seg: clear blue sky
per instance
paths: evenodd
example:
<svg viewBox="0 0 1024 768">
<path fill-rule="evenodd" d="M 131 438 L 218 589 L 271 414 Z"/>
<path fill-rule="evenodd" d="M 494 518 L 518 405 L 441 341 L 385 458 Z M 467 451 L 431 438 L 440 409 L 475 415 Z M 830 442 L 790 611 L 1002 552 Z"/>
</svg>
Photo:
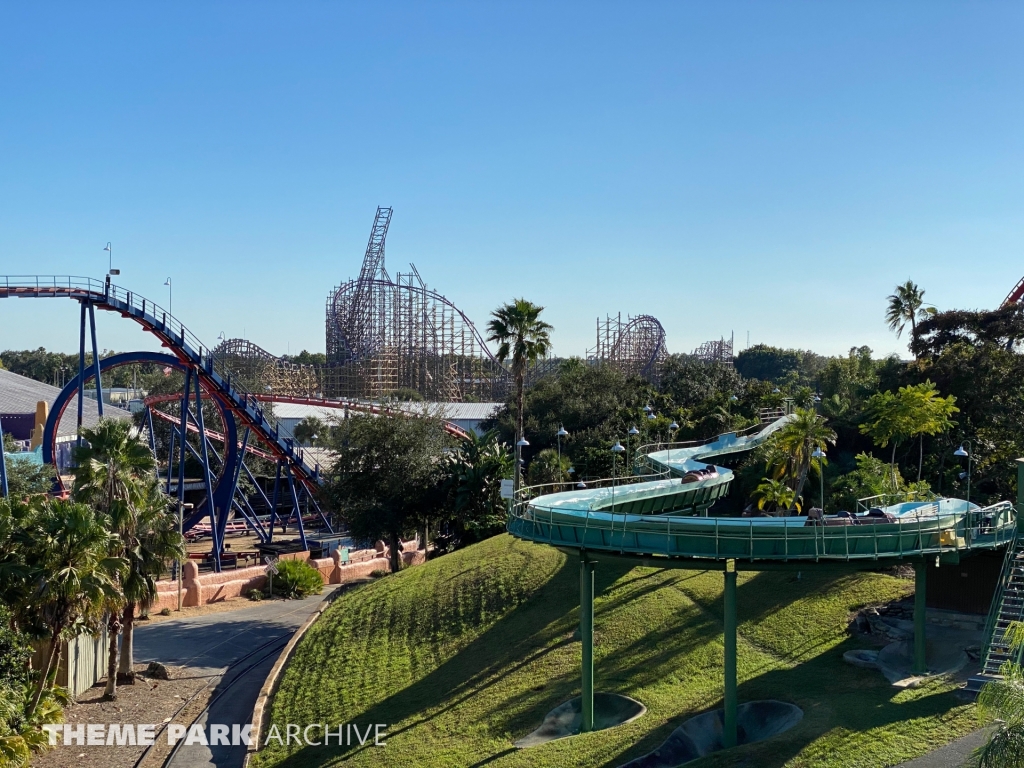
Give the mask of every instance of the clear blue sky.
<svg viewBox="0 0 1024 768">
<path fill-rule="evenodd" d="M 1024 5 L 1017 3 L 927 3 L 327 3 L 6 3 L 0 6 L 0 274 L 104 274 L 108 239 L 124 286 L 166 302 L 165 276 L 174 278 L 174 312 L 203 340 L 244 335 L 275 352 L 324 349 L 324 303 L 330 288 L 357 273 L 376 205 L 395 207 L 386 256 L 392 273 L 414 261 L 426 280 L 483 326 L 492 308 L 519 294 L 546 306 L 558 354 L 580 354 L 594 343 L 594 320 L 607 312 L 652 313 L 667 327 L 669 351 L 684 352 L 734 329 L 739 347 L 747 340 L 837 353 L 864 343 L 883 353 L 906 349 L 884 327 L 885 296 L 911 276 L 939 308 L 995 307 L 1024 272 Z M 76 307 L 70 302 L 0 301 L 0 349 L 39 346 L 70 351 L 76 347 Z M 101 322 L 101 346 L 123 350 L 153 346 L 130 322 L 107 315 Z"/>
</svg>

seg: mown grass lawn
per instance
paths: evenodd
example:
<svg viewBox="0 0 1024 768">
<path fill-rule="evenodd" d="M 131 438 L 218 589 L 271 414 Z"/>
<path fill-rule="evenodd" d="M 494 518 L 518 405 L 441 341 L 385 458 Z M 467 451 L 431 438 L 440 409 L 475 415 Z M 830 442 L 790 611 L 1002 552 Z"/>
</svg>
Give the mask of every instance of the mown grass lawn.
<svg viewBox="0 0 1024 768">
<path fill-rule="evenodd" d="M 357 766 L 615 767 L 658 746 L 683 719 L 721 704 L 723 664 L 722 625 L 722 573 L 598 566 L 595 624 L 597 689 L 630 695 L 647 705 L 648 713 L 631 724 L 519 751 L 511 742 L 535 728 L 550 709 L 579 693 L 580 645 L 573 637 L 578 623 L 579 562 L 549 547 L 525 543 L 504 535 L 341 595 L 303 638 L 285 672 L 270 713 L 283 734 L 287 723 L 388 723 L 387 747 L 278 747 L 275 742 L 258 755 L 257 766 L 310 767 L 340 763 Z M 845 632 L 851 609 L 911 593 L 913 583 L 885 575 L 828 573 L 811 567 L 801 573 L 771 572 L 738 575 L 740 701 L 773 698 L 795 703 L 806 712 L 801 724 L 770 741 L 729 750 L 690 764 L 695 768 L 718 766 L 820 766 L 880 768 L 917 756 L 978 727 L 973 707 L 957 702 L 948 684 L 938 682 L 913 690 L 892 688 L 879 673 L 846 665 L 841 654 L 857 645 Z"/>
</svg>

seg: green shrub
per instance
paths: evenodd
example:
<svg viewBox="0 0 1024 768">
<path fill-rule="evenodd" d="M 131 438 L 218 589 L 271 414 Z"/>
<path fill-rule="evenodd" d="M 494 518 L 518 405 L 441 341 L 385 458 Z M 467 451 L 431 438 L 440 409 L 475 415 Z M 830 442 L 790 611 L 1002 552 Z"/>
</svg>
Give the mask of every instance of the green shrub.
<svg viewBox="0 0 1024 768">
<path fill-rule="evenodd" d="M 248 598 L 252 601 L 256 602 L 260 601 L 264 598 L 264 594 L 262 590 L 257 589 L 253 589 L 248 592 Z"/>
<path fill-rule="evenodd" d="M 376 569 L 370 572 L 370 577 L 376 579 L 381 578 L 389 574 L 389 571 L 385 569 Z"/>
<path fill-rule="evenodd" d="M 160 610 L 159 614 L 162 616 L 170 616 L 172 612 L 170 608 L 166 607 Z"/>
<path fill-rule="evenodd" d="M 273 586 L 274 594 L 281 595 L 287 598 L 302 598 L 322 592 L 323 584 L 319 571 L 307 562 L 298 560 L 279 561 L 277 565 L 278 573 L 273 576 Z"/>
</svg>

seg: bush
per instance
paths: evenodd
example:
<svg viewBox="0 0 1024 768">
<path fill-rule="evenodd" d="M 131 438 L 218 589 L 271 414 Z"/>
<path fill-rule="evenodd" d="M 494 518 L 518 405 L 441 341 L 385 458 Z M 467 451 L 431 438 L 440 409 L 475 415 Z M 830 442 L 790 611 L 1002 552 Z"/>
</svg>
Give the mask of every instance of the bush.
<svg viewBox="0 0 1024 768">
<path fill-rule="evenodd" d="M 376 579 L 381 578 L 388 575 L 390 571 L 383 569 L 376 569 L 370 572 L 370 577 Z"/>
<path fill-rule="evenodd" d="M 162 616 L 170 616 L 172 612 L 170 608 L 166 607 L 160 610 L 159 614 Z"/>
<path fill-rule="evenodd" d="M 278 572 L 273 579 L 273 586 L 274 594 L 278 594 L 288 598 L 302 598 L 322 592 L 323 582 L 318 570 L 305 561 L 293 560 L 287 560 L 277 563 Z"/>
<path fill-rule="evenodd" d="M 248 598 L 252 601 L 256 602 L 260 601 L 264 598 L 264 594 L 262 590 L 257 589 L 253 589 L 248 592 Z"/>
</svg>

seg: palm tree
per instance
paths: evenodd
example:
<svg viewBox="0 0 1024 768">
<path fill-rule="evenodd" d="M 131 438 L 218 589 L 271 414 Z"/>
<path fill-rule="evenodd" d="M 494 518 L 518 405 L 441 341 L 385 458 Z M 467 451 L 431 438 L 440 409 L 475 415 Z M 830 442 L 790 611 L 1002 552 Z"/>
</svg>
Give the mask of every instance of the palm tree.
<svg viewBox="0 0 1024 768">
<path fill-rule="evenodd" d="M 824 451 L 828 446 L 836 444 L 836 433 L 826 425 L 826 420 L 811 409 L 797 408 L 794 413 L 795 418 L 786 424 L 775 437 L 773 442 L 789 456 L 789 472 L 791 477 L 795 477 L 794 494 L 794 501 L 800 498 L 808 474 L 812 464 L 819 463 L 825 460 L 812 456 L 817 450 Z"/>
<path fill-rule="evenodd" d="M 532 485 L 552 484 L 552 491 L 556 492 L 561 489 L 558 484 L 563 483 L 571 478 L 567 471 L 571 466 L 571 462 L 568 456 L 564 455 L 560 457 L 555 449 L 549 448 L 540 451 L 530 463 L 528 474 L 528 481 Z"/>
<path fill-rule="evenodd" d="M 33 551 L 30 557 L 33 567 L 31 600 L 49 634 L 49 645 L 44 654 L 42 666 L 27 713 L 30 717 L 39 705 L 44 689 L 52 683 L 64 634 L 78 623 L 99 619 L 103 607 L 118 594 L 117 585 L 125 568 L 125 560 L 109 555 L 115 548 L 112 540 L 117 536 L 109 531 L 100 516 L 88 505 L 60 499 L 53 499 L 45 502 L 32 528 Z"/>
<path fill-rule="evenodd" d="M 979 693 L 978 704 L 982 714 L 996 720 L 997 725 L 991 734 L 987 743 L 974 753 L 978 768 L 1020 768 L 1024 763 L 1024 667 L 1012 661 L 1007 661 L 1000 668 L 1001 678 L 985 684 Z M 1005 637 L 1010 640 L 1011 646 L 1019 652 L 1024 648 L 1024 624 L 1015 621 L 1007 630 Z"/>
<path fill-rule="evenodd" d="M 516 299 L 510 304 L 505 304 L 494 311 L 488 325 L 488 341 L 498 343 L 497 358 L 502 364 L 511 359 L 516 392 L 516 441 L 522 440 L 523 434 L 525 374 L 528 364 L 547 354 L 551 346 L 549 334 L 553 327 L 538 318 L 544 309 L 524 299 Z"/>
<path fill-rule="evenodd" d="M 908 279 L 905 284 L 897 285 L 893 294 L 888 297 L 888 305 L 886 313 L 886 320 L 890 329 L 894 331 L 899 339 L 908 322 L 911 327 L 911 336 L 916 335 L 916 325 L 919 320 L 923 320 L 936 313 L 936 309 L 923 303 L 924 290 L 919 288 L 913 281 Z"/>
<path fill-rule="evenodd" d="M 755 490 L 751 497 L 757 502 L 757 508 L 769 512 L 788 509 L 792 506 L 799 511 L 800 507 L 795 493 L 784 482 L 774 479 L 764 478 Z"/>
<path fill-rule="evenodd" d="M 170 560 L 185 558 L 184 538 L 178 533 L 176 517 L 169 507 L 169 499 L 161 490 L 156 477 L 145 483 L 145 493 L 142 503 L 137 507 L 133 527 L 126 527 L 123 534 L 122 550 L 128 566 L 121 586 L 125 601 L 121 623 L 122 638 L 117 678 L 121 682 L 134 682 L 133 633 L 136 609 L 148 610 L 157 595 L 156 577 L 161 573 L 164 563 Z"/>
<path fill-rule="evenodd" d="M 141 520 L 146 519 L 148 525 L 156 525 L 161 532 L 162 552 L 175 552 L 176 532 L 172 535 L 173 521 L 167 513 L 166 500 L 160 498 L 155 476 L 156 460 L 151 450 L 135 433 L 130 422 L 103 419 L 96 428 L 83 430 L 84 443 L 75 451 L 73 498 L 91 504 L 104 514 L 109 529 L 116 534 L 112 555 L 125 559 L 129 565 L 125 582 L 107 604 L 109 640 L 108 672 L 104 696 L 107 700 L 116 698 L 119 638 L 127 625 L 133 625 L 136 604 L 148 605 L 155 593 L 152 576 L 153 554 L 146 551 L 143 542 L 148 534 Z M 132 669 L 122 663 L 121 668 L 130 680 L 133 676 Z"/>
</svg>

